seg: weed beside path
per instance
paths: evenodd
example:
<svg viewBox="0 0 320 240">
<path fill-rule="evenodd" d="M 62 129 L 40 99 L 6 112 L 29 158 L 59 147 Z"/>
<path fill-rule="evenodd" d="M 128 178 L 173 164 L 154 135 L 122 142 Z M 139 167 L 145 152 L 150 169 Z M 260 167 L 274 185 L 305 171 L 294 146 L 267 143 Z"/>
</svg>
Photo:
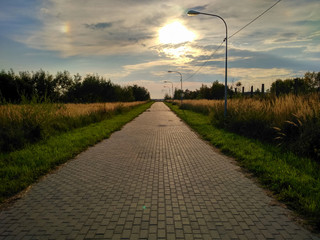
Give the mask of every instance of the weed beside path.
<svg viewBox="0 0 320 240">
<path fill-rule="evenodd" d="M 134 106 L 142 104 L 147 102 L 128 102 L 102 103 L 80 104 L 65 104 L 46 102 L 38 103 L 36 99 L 33 101 L 18 105 L 10 104 L 0 105 L 0 152 L 12 152 L 25 147 L 29 144 L 33 144 L 51 137 L 77 128 L 84 127 L 90 124 L 102 121 L 115 115 L 121 113 L 128 111 Z"/>
<path fill-rule="evenodd" d="M 151 102 L 134 107 L 129 111 L 124 113 L 112 116 L 112 117 L 97 123 L 94 123 L 85 127 L 72 130 L 59 135 L 56 135 L 36 144 L 30 145 L 23 149 L 9 153 L 0 153 L 0 203 L 17 193 L 36 181 L 41 176 L 45 174 L 56 166 L 65 162 L 84 150 L 89 146 L 91 146 L 104 139 L 109 137 L 111 133 L 118 130 L 127 123 L 132 120 L 151 106 L 153 102 Z"/>
<path fill-rule="evenodd" d="M 271 190 L 275 194 L 277 198 L 306 219 L 314 228 L 320 229 L 320 172 L 319 165 L 315 162 L 307 158 L 302 158 L 288 152 L 283 152 L 278 148 L 270 145 L 264 144 L 256 140 L 251 139 L 213 127 L 208 116 L 188 110 L 181 110 L 178 106 L 167 103 L 168 106 L 182 119 L 195 130 L 205 139 L 218 148 L 224 153 L 235 158 L 239 162 L 241 166 L 247 169 L 254 174 L 265 187 Z"/>
</svg>

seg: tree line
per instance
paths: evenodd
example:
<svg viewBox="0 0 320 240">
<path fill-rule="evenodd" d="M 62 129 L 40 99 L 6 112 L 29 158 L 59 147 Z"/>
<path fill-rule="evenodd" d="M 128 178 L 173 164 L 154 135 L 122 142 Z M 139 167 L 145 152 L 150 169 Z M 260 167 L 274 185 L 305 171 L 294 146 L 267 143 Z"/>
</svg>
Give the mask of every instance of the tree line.
<svg viewBox="0 0 320 240">
<path fill-rule="evenodd" d="M 283 80 L 279 79 L 272 83 L 270 90 L 271 93 L 276 95 L 277 96 L 281 95 L 290 94 L 291 93 L 296 95 L 301 94 L 305 94 L 313 92 L 320 91 L 320 72 L 316 73 L 317 72 L 306 72 L 303 78 L 299 78 L 289 79 Z"/>
<path fill-rule="evenodd" d="M 120 101 L 124 102 L 139 101 L 150 100 L 150 94 L 146 88 L 137 85 L 129 86 L 122 86 L 112 83 L 110 79 L 108 80 L 96 74 L 88 74 L 84 77 L 78 74 L 73 76 L 66 70 L 53 75 L 41 69 L 41 70 L 34 72 L 22 71 L 17 74 L 12 69 L 9 71 L 2 70 L 0 73 L 0 98 L 2 102 L 19 103 L 25 100 L 30 100 L 35 97 L 43 101 L 48 100 L 54 102 L 86 103 L 101 102 L 116 102 Z"/>
<path fill-rule="evenodd" d="M 306 72 L 304 77 L 300 78 L 288 79 L 284 80 L 278 79 L 272 83 L 270 89 L 266 94 L 277 96 L 288 94 L 306 94 L 320 91 L 320 72 Z M 200 88 L 193 91 L 187 89 L 182 92 L 181 89 L 175 89 L 173 99 L 181 99 L 181 92 L 183 95 L 183 99 L 224 99 L 225 88 L 224 84 L 220 83 L 216 80 L 209 86 L 203 84 Z M 241 92 L 232 87 L 227 86 L 227 91 L 229 98 L 242 96 Z M 241 81 L 235 84 L 238 89 L 242 86 Z M 261 90 L 257 89 L 254 94 L 261 95 Z M 164 99 L 170 99 L 170 95 L 166 94 Z"/>
<path fill-rule="evenodd" d="M 181 97 L 181 92 L 183 95 L 183 99 L 223 99 L 224 97 L 224 93 L 225 89 L 224 84 L 222 84 L 217 81 L 214 81 L 210 87 L 206 85 L 202 84 L 200 88 L 193 91 L 186 89 L 186 90 L 182 92 L 181 89 L 175 89 L 174 94 L 174 99 L 180 99 Z M 228 88 L 228 95 L 229 97 L 231 93 L 232 95 L 232 90 Z M 170 98 L 167 94 L 165 98 Z"/>
</svg>

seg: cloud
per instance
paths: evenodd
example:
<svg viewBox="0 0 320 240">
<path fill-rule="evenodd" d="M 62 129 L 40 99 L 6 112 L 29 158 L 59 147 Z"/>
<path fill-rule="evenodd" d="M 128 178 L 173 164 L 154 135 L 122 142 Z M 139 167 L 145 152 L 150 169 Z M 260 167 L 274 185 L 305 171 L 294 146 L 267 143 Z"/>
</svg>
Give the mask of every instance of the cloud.
<svg viewBox="0 0 320 240">
<path fill-rule="evenodd" d="M 195 4 L 195 0 L 141 0 L 137 1 L 127 0 L 116 1 L 86 0 L 54 0 L 40 1 L 32 0 L 32 5 L 21 0 L 12 0 L 7 3 L 9 7 L 0 13 L 0 17 L 5 23 L 0 24 L 0 35 L 23 44 L 29 52 L 43 53 L 43 58 L 54 59 L 60 67 L 62 62 L 72 62 L 75 69 L 77 61 L 87 59 L 88 63 L 80 66 L 88 69 L 92 68 L 100 74 L 110 76 L 112 80 L 123 82 L 141 80 L 158 82 L 168 77 L 167 70 L 174 69 L 182 72 L 185 78 L 195 75 L 187 81 L 202 82 L 210 82 L 224 79 L 224 48 L 225 26 L 219 19 L 207 16 L 187 17 L 186 12 L 191 9 L 220 15 L 227 21 L 230 36 L 261 13 L 275 2 L 267 0 L 258 1 L 246 0 L 241 1 L 225 0 L 198 0 Z M 230 79 L 252 82 L 272 80 L 278 76 L 291 75 L 304 70 L 319 70 L 320 35 L 318 27 L 320 23 L 319 0 L 292 0 L 283 1 L 262 17 L 228 40 Z M 198 36 L 194 42 L 173 45 L 158 44 L 158 32 L 160 28 L 177 20 Z M 214 51 L 222 43 L 218 52 Z M 22 24 L 26 20 L 29 24 Z M 9 25 L 6 20 L 13 24 Z M 95 68 L 95 64 L 100 66 Z"/>
<path fill-rule="evenodd" d="M 108 22 L 100 22 L 102 23 L 90 24 L 84 24 L 86 27 L 94 30 L 99 29 L 104 29 L 112 27 L 112 23 Z"/>
<path fill-rule="evenodd" d="M 190 8 L 200 11 L 215 12 L 224 17 L 228 22 L 230 33 L 234 32 L 269 6 L 271 2 L 254 2 L 247 0 L 236 2 L 230 0 L 210 2 L 206 0 L 199 0 L 195 6 L 192 0 L 158 1 L 106 1 L 94 0 L 90 1 L 78 0 L 61 1 L 57 0 L 49 0 L 43 2 L 38 8 L 34 9 L 36 18 L 42 23 L 42 27 L 38 29 L 30 29 L 22 34 L 17 34 L 14 39 L 36 49 L 56 51 L 65 57 L 77 55 L 85 56 L 92 55 L 119 54 L 145 52 L 156 44 L 158 29 L 177 18 L 190 27 L 190 29 L 198 33 L 198 43 L 205 45 L 216 42 L 217 44 L 223 40 L 224 26 L 218 23 L 219 20 L 205 16 L 191 17 L 186 17 L 186 11 Z M 306 19 L 297 14 L 298 10 L 292 10 L 286 6 L 282 7 L 280 2 L 279 7 L 274 9 L 263 19 L 251 25 L 240 34 L 240 41 L 245 36 L 251 35 L 255 37 L 251 39 L 259 45 L 264 40 L 266 44 L 283 43 L 287 37 L 295 32 L 290 23 L 299 21 L 302 26 Z M 300 11 L 304 13 L 308 11 L 314 12 L 315 1 L 309 1 L 310 3 L 301 6 Z M 276 33 L 279 28 L 288 30 L 287 36 L 271 38 L 270 30 Z M 67 37 L 65 31 L 61 35 L 61 30 L 67 22 L 70 27 Z M 311 13 L 311 21 L 316 21 L 316 15 Z M 294 20 L 288 20 L 295 14 Z M 295 39 L 300 35 L 290 37 Z M 286 19 L 281 15 L 287 15 Z M 295 4 L 300 2 L 295 0 Z M 275 22 L 280 23 L 275 26 Z"/>
</svg>

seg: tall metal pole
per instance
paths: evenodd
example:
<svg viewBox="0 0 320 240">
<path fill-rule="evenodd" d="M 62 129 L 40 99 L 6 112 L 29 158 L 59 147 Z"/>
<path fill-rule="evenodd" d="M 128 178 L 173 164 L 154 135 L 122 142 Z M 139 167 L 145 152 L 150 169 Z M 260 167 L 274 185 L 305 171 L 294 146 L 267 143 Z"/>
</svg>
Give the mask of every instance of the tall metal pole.
<svg viewBox="0 0 320 240">
<path fill-rule="evenodd" d="M 182 106 L 183 95 L 182 82 L 182 75 L 179 71 L 178 73 L 180 74 L 181 88 L 181 104 Z"/>
<path fill-rule="evenodd" d="M 226 44 L 225 55 L 225 101 L 224 116 L 226 119 L 227 113 L 227 65 L 228 59 L 227 55 L 228 43 L 228 31 L 226 22 L 221 18 L 225 24 L 226 30 L 226 36 L 225 40 Z"/>
<path fill-rule="evenodd" d="M 227 113 L 227 58 L 228 60 L 227 55 L 228 37 L 228 29 L 227 24 L 223 18 L 221 16 L 213 14 L 204 13 L 192 10 L 191 10 L 187 12 L 188 16 L 192 16 L 199 15 L 199 14 L 211 16 L 216 17 L 222 20 L 225 26 L 226 30 L 226 35 L 224 41 L 226 42 L 225 57 L 225 101 L 224 112 L 224 116 L 226 119 Z"/>
<path fill-rule="evenodd" d="M 168 88 L 169 98 L 171 94 L 170 87 L 165 85 L 162 87 L 167 88 Z"/>
<path fill-rule="evenodd" d="M 178 71 L 168 71 L 168 73 L 178 73 L 180 75 L 181 87 L 181 106 L 182 104 L 183 96 L 182 81 L 182 74 Z"/>
<path fill-rule="evenodd" d="M 174 95 L 173 90 L 173 83 L 170 81 L 165 80 L 164 83 L 171 83 L 172 87 L 172 100 L 173 98 L 173 93 Z"/>
</svg>

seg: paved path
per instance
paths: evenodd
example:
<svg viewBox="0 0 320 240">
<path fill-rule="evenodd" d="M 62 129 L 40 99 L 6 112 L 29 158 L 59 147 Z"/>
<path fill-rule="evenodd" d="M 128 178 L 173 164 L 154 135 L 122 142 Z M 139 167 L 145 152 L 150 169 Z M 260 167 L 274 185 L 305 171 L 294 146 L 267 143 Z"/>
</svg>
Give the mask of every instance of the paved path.
<svg viewBox="0 0 320 240">
<path fill-rule="evenodd" d="M 249 179 L 244 176 L 232 160 L 219 154 L 205 142 L 201 140 L 162 103 L 155 103 L 149 110 L 124 127 L 121 131 L 115 133 L 108 139 L 82 153 L 59 170 L 40 181 L 21 199 L 8 209 L 0 212 L 0 239 L 204 239 L 318 239 L 288 219 L 286 210 L 271 204 L 272 200 Z"/>
</svg>

